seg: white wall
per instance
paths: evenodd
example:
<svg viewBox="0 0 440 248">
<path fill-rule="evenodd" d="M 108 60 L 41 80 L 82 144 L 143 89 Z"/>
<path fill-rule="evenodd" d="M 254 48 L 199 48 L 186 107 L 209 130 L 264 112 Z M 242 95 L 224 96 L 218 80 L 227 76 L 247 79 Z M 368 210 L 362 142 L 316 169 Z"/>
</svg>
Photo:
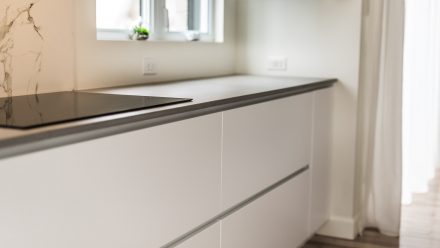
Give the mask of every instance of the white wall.
<svg viewBox="0 0 440 248">
<path fill-rule="evenodd" d="M 73 90 L 74 68 L 74 56 L 73 49 L 74 45 L 73 32 L 73 0 L 43 0 L 39 1 L 19 0 L 0 0 L 0 82 L 1 86 L 5 86 L 5 73 L 11 74 L 12 95 L 31 94 L 35 92 L 36 84 L 38 84 L 38 92 Z M 23 13 L 19 15 L 19 12 L 26 9 L 33 1 L 36 4 L 31 9 L 30 13 L 36 25 L 41 28 L 40 32 L 43 38 L 40 38 L 33 26 L 27 19 L 27 13 Z M 8 33 L 5 33 L 6 27 L 16 16 L 19 16 L 14 24 Z M 8 95 L 4 90 L 0 90 L 0 97 Z"/>
<path fill-rule="evenodd" d="M 362 0 L 240 0 L 239 4 L 237 41 L 238 51 L 238 72 L 243 73 L 291 76 L 336 77 L 341 81 L 336 85 L 333 109 L 334 113 L 333 130 L 332 165 L 331 212 L 331 219 L 321 231 L 324 234 L 346 238 L 353 238 L 356 231 L 355 184 L 354 180 L 356 172 L 355 160 L 356 148 L 356 116 L 358 92 L 362 5 Z M 288 56 L 288 71 L 267 71 L 267 58 L 273 56 Z"/>
<path fill-rule="evenodd" d="M 231 74 L 235 73 L 235 21 L 236 11 L 235 0 L 225 0 L 225 43 L 196 43 L 154 42 L 116 41 L 96 41 L 95 1 L 87 0 L 76 0 L 76 7 L 76 80 L 78 89 L 85 89 L 164 81 Z M 144 57 L 156 59 L 158 74 L 154 76 L 144 76 L 142 69 Z"/>
</svg>

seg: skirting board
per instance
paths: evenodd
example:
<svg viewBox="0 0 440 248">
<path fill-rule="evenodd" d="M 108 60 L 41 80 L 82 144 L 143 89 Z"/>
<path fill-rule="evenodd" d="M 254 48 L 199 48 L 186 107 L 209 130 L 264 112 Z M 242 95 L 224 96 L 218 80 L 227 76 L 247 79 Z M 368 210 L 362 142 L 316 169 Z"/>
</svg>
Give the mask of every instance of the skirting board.
<svg viewBox="0 0 440 248">
<path fill-rule="evenodd" d="M 321 235 L 326 236 L 345 239 L 354 240 L 358 234 L 357 225 L 357 219 L 359 218 L 350 218 L 333 216 L 329 218 L 329 219 L 322 227 L 318 232 L 317 234 Z"/>
</svg>

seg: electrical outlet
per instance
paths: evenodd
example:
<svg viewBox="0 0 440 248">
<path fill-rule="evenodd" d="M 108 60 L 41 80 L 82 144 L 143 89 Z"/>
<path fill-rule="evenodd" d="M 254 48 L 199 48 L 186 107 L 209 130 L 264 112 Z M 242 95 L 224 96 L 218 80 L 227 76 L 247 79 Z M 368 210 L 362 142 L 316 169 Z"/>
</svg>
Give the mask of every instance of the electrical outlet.
<svg viewBox="0 0 440 248">
<path fill-rule="evenodd" d="M 144 58 L 143 61 L 143 74 L 146 75 L 156 75 L 157 73 L 157 64 L 155 60 L 151 58 Z"/>
<path fill-rule="evenodd" d="M 268 60 L 268 64 L 267 66 L 268 70 L 275 71 L 286 71 L 287 69 L 287 64 L 288 60 L 287 57 L 269 57 Z"/>
</svg>

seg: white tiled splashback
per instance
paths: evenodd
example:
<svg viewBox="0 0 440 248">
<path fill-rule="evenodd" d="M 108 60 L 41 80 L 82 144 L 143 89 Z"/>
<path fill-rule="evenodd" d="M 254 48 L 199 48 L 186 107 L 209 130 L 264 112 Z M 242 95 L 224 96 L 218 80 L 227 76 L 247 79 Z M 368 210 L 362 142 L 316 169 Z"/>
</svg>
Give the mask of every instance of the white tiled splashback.
<svg viewBox="0 0 440 248">
<path fill-rule="evenodd" d="M 226 0 L 226 40 L 223 44 L 135 42 L 117 42 L 109 41 L 105 42 L 96 40 L 95 1 L 87 0 L 0 0 L 0 97 L 10 94 L 15 95 L 32 94 L 36 92 L 48 92 L 77 89 L 87 89 L 182 79 L 233 74 L 235 70 L 235 0 Z M 145 76 L 142 71 L 143 57 L 156 58 L 159 70 L 156 76 Z M 17 20 L 9 27 L 12 20 Z M 39 28 L 38 33 L 34 28 Z"/>
</svg>

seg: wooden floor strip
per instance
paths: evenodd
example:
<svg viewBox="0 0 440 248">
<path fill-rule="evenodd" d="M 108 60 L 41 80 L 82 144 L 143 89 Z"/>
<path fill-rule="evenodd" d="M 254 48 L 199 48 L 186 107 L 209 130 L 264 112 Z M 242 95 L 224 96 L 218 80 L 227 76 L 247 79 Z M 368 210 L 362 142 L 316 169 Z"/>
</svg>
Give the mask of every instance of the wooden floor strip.
<svg viewBox="0 0 440 248">
<path fill-rule="evenodd" d="M 365 230 L 365 231 L 362 237 L 360 236 L 355 240 L 349 240 L 339 239 L 321 236 L 318 235 L 312 238 L 303 248 L 311 248 L 320 247 L 324 248 L 333 247 L 337 248 L 341 247 L 358 248 L 378 248 L 399 247 L 399 238 L 388 237 L 381 234 L 375 230 Z"/>
</svg>

